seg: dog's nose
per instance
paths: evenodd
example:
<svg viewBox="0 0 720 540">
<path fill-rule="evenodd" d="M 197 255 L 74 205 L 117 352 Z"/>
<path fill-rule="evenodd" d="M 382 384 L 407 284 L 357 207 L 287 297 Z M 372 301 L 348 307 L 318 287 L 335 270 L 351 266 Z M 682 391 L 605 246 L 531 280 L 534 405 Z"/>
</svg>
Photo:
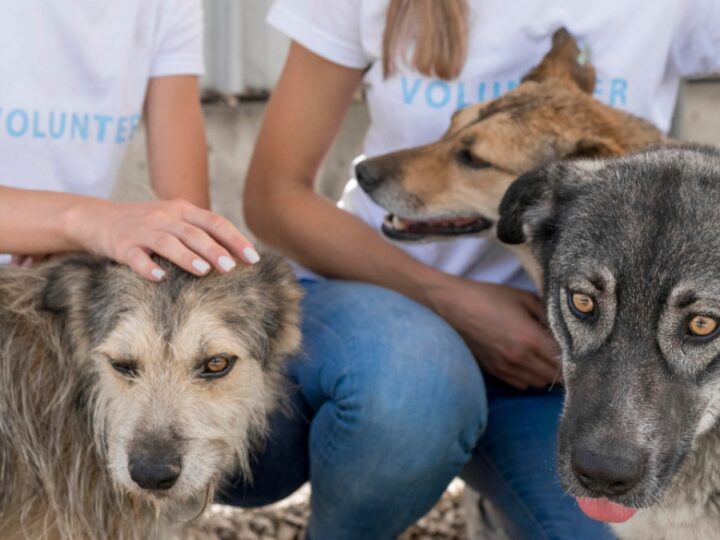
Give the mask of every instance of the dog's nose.
<svg viewBox="0 0 720 540">
<path fill-rule="evenodd" d="M 571 460 L 572 468 L 581 485 L 594 492 L 605 495 L 620 495 L 626 493 L 639 483 L 645 471 L 646 458 L 644 453 L 638 448 L 627 445 L 608 444 L 606 447 L 610 450 L 606 452 L 579 446 L 574 449 Z"/>
<path fill-rule="evenodd" d="M 378 166 L 371 159 L 367 159 L 360 162 L 355 165 L 355 175 L 357 180 L 361 187 L 365 192 L 369 193 L 376 189 L 383 181 L 383 175 Z"/>
<path fill-rule="evenodd" d="M 178 456 L 159 456 L 155 457 L 143 456 L 129 459 L 128 467 L 131 479 L 139 486 L 144 489 L 153 490 L 168 490 L 175 484 L 181 472 L 181 458 Z"/>
</svg>

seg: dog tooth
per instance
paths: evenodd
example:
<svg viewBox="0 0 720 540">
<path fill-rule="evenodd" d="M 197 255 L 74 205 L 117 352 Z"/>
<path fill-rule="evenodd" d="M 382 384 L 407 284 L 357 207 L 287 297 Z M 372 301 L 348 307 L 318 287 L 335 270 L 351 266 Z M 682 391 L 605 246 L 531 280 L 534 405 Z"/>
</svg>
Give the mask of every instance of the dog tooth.
<svg viewBox="0 0 720 540">
<path fill-rule="evenodd" d="M 393 220 L 392 223 L 393 227 L 397 230 L 403 230 L 407 227 L 403 220 L 396 216 L 393 216 Z"/>
</svg>

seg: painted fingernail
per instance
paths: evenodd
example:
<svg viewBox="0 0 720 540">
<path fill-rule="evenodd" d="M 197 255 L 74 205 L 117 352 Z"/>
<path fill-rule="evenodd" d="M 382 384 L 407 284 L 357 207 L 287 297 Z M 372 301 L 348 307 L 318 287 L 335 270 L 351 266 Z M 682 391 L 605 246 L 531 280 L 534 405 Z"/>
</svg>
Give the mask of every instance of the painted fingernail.
<svg viewBox="0 0 720 540">
<path fill-rule="evenodd" d="M 210 268 L 210 266 L 206 261 L 199 259 L 195 259 L 192 263 L 193 268 L 197 271 L 202 274 L 204 274 L 208 272 Z"/>
<path fill-rule="evenodd" d="M 257 263 L 260 259 L 258 252 L 254 248 L 250 247 L 246 247 L 243 251 L 243 255 L 247 262 L 251 264 Z"/>
<path fill-rule="evenodd" d="M 159 281 L 163 279 L 165 275 L 165 271 L 162 271 L 164 270 L 157 268 L 153 268 L 155 269 L 152 269 L 151 273 L 154 278 Z"/>
<path fill-rule="evenodd" d="M 227 256 L 220 256 L 218 260 L 219 265 L 223 271 L 228 272 L 236 267 L 235 261 L 231 258 Z"/>
</svg>

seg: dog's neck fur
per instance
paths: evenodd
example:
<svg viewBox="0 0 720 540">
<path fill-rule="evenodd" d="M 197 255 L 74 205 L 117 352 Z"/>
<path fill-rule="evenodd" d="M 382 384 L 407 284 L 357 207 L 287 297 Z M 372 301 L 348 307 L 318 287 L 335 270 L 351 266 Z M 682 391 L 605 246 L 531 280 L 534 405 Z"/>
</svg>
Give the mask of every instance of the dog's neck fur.
<svg viewBox="0 0 720 540">
<path fill-rule="evenodd" d="M 660 501 L 655 502 L 650 508 L 641 510 L 626 523 L 613 525 L 613 530 L 621 539 L 634 540 L 705 540 L 717 537 L 720 526 L 720 462 L 717 457 L 720 446 L 720 423 L 716 423 L 710 429 L 698 436 L 692 448 Z"/>
<path fill-rule="evenodd" d="M 103 449 L 93 437 L 92 418 L 81 413 L 88 409 L 82 405 L 82 400 L 92 400 L 92 370 L 82 371 L 82 361 L 73 357 L 54 315 L 37 311 L 37 299 L 44 281 L 39 275 L 24 274 L 21 289 L 12 269 L 5 269 L 0 278 L 0 441 L 0 538 L 11 540 L 28 539 L 122 539 L 159 538 L 165 526 L 150 508 L 135 507 L 129 499 L 113 490 L 104 465 Z M 67 352 L 59 356 L 51 352 L 59 350 Z"/>
</svg>

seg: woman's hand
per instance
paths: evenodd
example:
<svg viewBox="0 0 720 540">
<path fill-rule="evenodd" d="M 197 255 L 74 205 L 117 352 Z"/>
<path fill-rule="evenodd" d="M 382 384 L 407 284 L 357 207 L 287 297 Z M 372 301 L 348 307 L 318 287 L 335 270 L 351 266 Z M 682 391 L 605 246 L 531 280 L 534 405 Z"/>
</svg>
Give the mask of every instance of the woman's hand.
<svg viewBox="0 0 720 540">
<path fill-rule="evenodd" d="M 50 257 L 47 255 L 27 255 L 13 254 L 10 261 L 9 265 L 12 266 L 26 267 L 30 267 L 35 264 L 42 262 L 48 259 Z"/>
<path fill-rule="evenodd" d="M 65 214 L 65 232 L 72 242 L 84 250 L 104 256 L 125 264 L 149 280 L 160 281 L 164 276 L 164 272 L 150 257 L 150 253 L 156 253 L 195 275 L 205 275 L 213 265 L 220 271 L 227 272 L 236 266 L 235 257 L 239 258 L 250 264 L 255 264 L 260 258 L 253 246 L 227 219 L 182 200 L 133 203 L 122 203 L 86 198 L 68 209 Z"/>
<path fill-rule="evenodd" d="M 541 387 L 560 380 L 559 353 L 553 339 L 542 323 L 544 312 L 540 301 L 535 295 L 506 286 L 477 282 L 453 276 L 446 276 L 439 286 L 433 286 L 429 291 L 430 303 L 440 315 L 462 334 L 481 367 L 488 373 L 519 389 L 530 387 Z"/>
</svg>

